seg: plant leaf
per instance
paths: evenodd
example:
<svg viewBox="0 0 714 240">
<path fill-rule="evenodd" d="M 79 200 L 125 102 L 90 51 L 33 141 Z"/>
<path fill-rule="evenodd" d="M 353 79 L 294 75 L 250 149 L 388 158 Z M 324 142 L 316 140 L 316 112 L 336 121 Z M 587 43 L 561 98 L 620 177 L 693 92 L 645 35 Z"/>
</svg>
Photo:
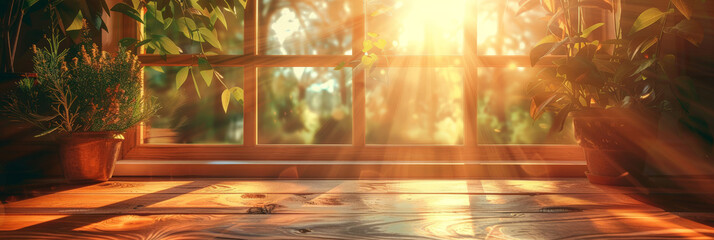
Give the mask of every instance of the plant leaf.
<svg viewBox="0 0 714 240">
<path fill-rule="evenodd" d="M 173 54 L 180 54 L 182 51 L 172 40 L 167 37 L 163 35 L 152 35 L 152 41 L 155 45 L 159 47 L 159 50 L 163 51 L 164 53 Z"/>
<path fill-rule="evenodd" d="M 213 76 L 214 74 L 214 70 L 206 58 L 199 58 L 198 61 L 198 66 L 201 77 L 204 79 L 205 83 L 209 86 L 211 85 Z"/>
<path fill-rule="evenodd" d="M 232 95 L 236 101 L 241 102 L 245 101 L 244 100 L 244 91 L 242 88 L 238 87 L 235 87 L 231 88 Z"/>
<path fill-rule="evenodd" d="M 26 11 L 40 0 L 26 0 L 24 1 L 23 2 L 23 10 Z"/>
<path fill-rule="evenodd" d="M 530 54 L 530 58 L 532 66 L 535 66 L 538 61 L 543 57 L 550 54 L 554 51 L 559 48 L 569 40 L 569 38 L 565 38 L 561 40 L 561 41 L 553 43 L 546 43 L 536 46 L 531 50 Z"/>
<path fill-rule="evenodd" d="M 640 50 L 640 53 L 644 53 L 645 52 L 650 48 L 656 43 L 657 43 L 658 39 L 657 37 L 652 37 L 652 38 L 644 42 L 643 42 L 642 46 Z"/>
<path fill-rule="evenodd" d="M 245 9 L 247 5 L 247 1 L 249 0 L 238 0 L 243 7 L 243 9 Z"/>
<path fill-rule="evenodd" d="M 516 16 L 517 16 L 538 6 L 539 6 L 539 0 L 524 0 L 520 2 L 518 12 L 517 10 Z"/>
<path fill-rule="evenodd" d="M 670 29 L 678 36 L 685 39 L 694 45 L 699 46 L 702 42 L 704 38 L 704 30 L 700 24 L 696 21 L 692 20 L 683 20 Z"/>
<path fill-rule="evenodd" d="M 341 62 L 332 70 L 342 70 L 346 64 L 343 60 L 342 62 Z"/>
<path fill-rule="evenodd" d="M 144 23 L 139 12 L 132 7 L 124 3 L 119 2 L 121 3 L 118 3 L 112 7 L 111 11 L 119 12 L 124 14 L 128 16 L 141 23 Z"/>
<path fill-rule="evenodd" d="M 231 97 L 231 90 L 229 89 L 224 89 L 221 95 L 221 100 L 224 112 L 225 113 L 227 113 L 228 107 Z"/>
<path fill-rule="evenodd" d="M 549 134 L 554 134 L 558 132 L 562 131 L 565 123 L 565 121 L 569 113 L 573 110 L 573 105 L 571 104 L 573 103 L 569 104 L 563 108 L 556 114 L 554 118 L 550 129 Z"/>
<path fill-rule="evenodd" d="M 366 53 L 367 52 L 373 48 L 373 44 L 371 40 L 364 40 L 363 43 L 363 47 L 362 51 Z"/>
<path fill-rule="evenodd" d="M 630 75 L 630 77 L 634 76 L 640 73 L 651 66 L 655 63 L 656 59 L 649 59 L 640 63 L 638 67 L 635 71 L 635 72 Z"/>
<path fill-rule="evenodd" d="M 34 136 L 35 137 L 39 137 L 49 134 L 53 132 L 59 128 L 59 126 L 56 126 L 56 127 L 49 129 L 41 133 Z"/>
<path fill-rule="evenodd" d="M 83 26 L 83 22 L 82 20 L 84 19 L 81 11 L 78 11 L 77 14 L 70 25 L 66 28 L 66 31 L 80 30 Z"/>
<path fill-rule="evenodd" d="M 658 21 L 663 17 L 666 16 L 666 13 L 661 11 L 657 8 L 652 7 L 648 9 L 641 13 L 635 21 L 631 29 L 630 30 L 629 35 L 631 35 L 650 26 Z"/>
<path fill-rule="evenodd" d="M 603 23 L 597 23 L 583 30 L 581 37 L 586 38 L 595 30 L 603 26 L 605 24 Z"/>
<path fill-rule="evenodd" d="M 692 12 L 691 7 L 684 1 L 686 0 L 671 0 L 671 1 L 676 8 L 689 20 L 691 20 Z"/>
<path fill-rule="evenodd" d="M 176 89 L 178 89 L 183 85 L 186 80 L 188 76 L 189 71 L 189 67 L 183 67 L 177 72 L 176 77 Z"/>
<path fill-rule="evenodd" d="M 222 49 L 222 47 L 216 36 L 216 33 L 209 30 L 210 29 L 205 28 L 201 27 L 203 28 L 199 28 L 199 31 L 203 37 L 205 41 L 206 41 L 213 46 L 220 50 Z"/>
</svg>

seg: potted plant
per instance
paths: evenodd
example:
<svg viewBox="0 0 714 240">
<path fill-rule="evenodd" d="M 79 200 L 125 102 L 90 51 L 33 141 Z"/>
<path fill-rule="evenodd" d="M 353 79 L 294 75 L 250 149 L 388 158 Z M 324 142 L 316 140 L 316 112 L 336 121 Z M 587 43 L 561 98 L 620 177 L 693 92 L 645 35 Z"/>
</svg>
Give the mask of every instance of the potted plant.
<svg viewBox="0 0 714 240">
<path fill-rule="evenodd" d="M 77 46 L 78 51 L 68 60 L 68 50 L 60 50 L 61 39 L 55 30 L 47 40 L 49 47 L 39 49 L 33 45 L 35 79 L 26 78 L 17 83 L 17 88 L 9 97 L 3 109 L 11 118 L 29 123 L 43 130 L 38 136 L 49 134 L 54 132 L 59 133 L 60 153 L 65 177 L 69 182 L 90 181 L 106 181 L 112 176 L 115 162 L 119 155 L 123 138 L 121 134 L 128 128 L 152 116 L 157 108 L 149 98 L 142 96 L 141 67 L 136 55 L 122 47 L 115 55 L 99 50 L 97 46 L 92 44 L 88 34 L 84 34 L 84 42 Z"/>
<path fill-rule="evenodd" d="M 663 33 L 669 33 L 681 36 L 696 45 L 703 41 L 697 31 L 702 28 L 691 19 L 692 8 L 682 1 L 671 1 L 667 11 L 652 7 L 642 12 L 628 31 L 624 33 L 621 26 L 622 4 L 620 0 L 610 1 L 601 0 L 589 1 L 567 0 L 522 0 L 520 12 L 541 6 L 551 13 L 547 26 L 548 36 L 531 49 L 530 58 L 533 66 L 546 55 L 555 55 L 552 67 L 547 67 L 538 73 L 528 87 L 529 94 L 532 99 L 530 112 L 532 119 L 537 119 L 547 111 L 555 115 L 551 132 L 561 131 L 567 117 L 572 116 L 576 141 L 584 148 L 588 170 L 586 174 L 591 182 L 603 184 L 626 184 L 640 176 L 645 163 L 647 147 L 656 141 L 659 112 L 671 109 L 670 100 L 665 98 L 669 79 L 675 79 L 674 55 L 661 55 Z M 614 29 L 610 36 L 594 39 L 590 35 L 606 24 L 601 22 L 586 24 L 591 18 L 586 17 L 586 8 L 612 12 Z M 684 18 L 675 25 L 667 19 Z M 673 18 L 677 11 L 681 14 Z"/>
</svg>

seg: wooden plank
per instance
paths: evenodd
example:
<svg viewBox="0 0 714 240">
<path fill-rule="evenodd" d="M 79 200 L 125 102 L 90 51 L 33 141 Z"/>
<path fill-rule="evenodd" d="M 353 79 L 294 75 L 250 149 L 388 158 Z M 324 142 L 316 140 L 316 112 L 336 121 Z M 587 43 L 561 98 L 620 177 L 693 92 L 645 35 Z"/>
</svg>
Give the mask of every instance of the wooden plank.
<svg viewBox="0 0 714 240">
<path fill-rule="evenodd" d="M 178 194 L 244 194 L 249 193 L 272 194 L 318 194 L 322 193 L 343 194 L 390 194 L 394 193 L 409 194 L 518 194 L 524 195 L 539 194 L 626 194 L 643 193 L 641 189 L 634 188 L 593 185 L 583 178 L 543 180 L 248 180 L 226 179 L 202 179 L 198 181 L 189 179 L 167 180 L 157 179 L 152 181 L 138 180 L 147 178 L 117 178 L 118 180 L 88 185 L 71 185 L 55 186 L 48 188 L 41 188 L 31 191 L 37 196 L 48 194 L 148 194 L 156 192 Z M 657 191 L 647 191 L 651 193 Z"/>
<path fill-rule="evenodd" d="M 423 160 L 430 161 L 449 160 L 453 161 L 460 160 L 533 160 L 556 161 L 584 161 L 584 154 L 581 147 L 573 145 L 481 145 L 477 147 L 463 146 L 423 146 L 385 145 L 369 145 L 362 147 L 357 147 L 341 145 L 266 145 L 250 146 L 246 144 L 242 145 L 201 145 L 173 144 L 159 145 L 143 144 L 132 149 L 124 159 L 139 160 L 263 160 L 353 160 L 359 161 L 380 160 Z M 255 86 L 246 84 L 246 111 L 246 127 L 253 117 L 247 118 L 253 105 L 247 103 L 255 97 L 247 92 Z"/>
<path fill-rule="evenodd" d="M 478 51 L 476 26 L 478 25 L 478 5 L 476 1 L 468 1 L 464 11 L 464 59 L 465 63 L 464 96 L 464 145 L 476 147 L 478 143 L 478 123 L 477 119 L 478 105 L 478 72 L 477 55 Z"/>
<path fill-rule="evenodd" d="M 183 177 L 220 177 L 276 179 L 474 179 L 503 178 L 543 178 L 566 177 L 583 177 L 587 167 L 583 161 L 563 161 L 553 162 L 531 161 L 456 161 L 452 162 L 440 161 L 300 161 L 189 161 L 185 160 L 175 161 L 153 160 L 121 160 L 117 164 L 114 176 L 160 176 Z"/>
<path fill-rule="evenodd" d="M 10 239 L 29 239 L 125 238 L 140 239 L 159 238 L 192 239 L 236 238 L 257 239 L 432 239 L 549 239 L 575 238 L 580 239 L 626 238 L 645 239 L 668 238 L 707 239 L 714 237 L 714 229 L 669 213 L 586 213 L 581 212 L 556 214 L 544 213 L 475 213 L 471 215 L 458 213 L 412 214 L 379 215 L 375 214 L 308 214 L 208 215 L 202 214 L 178 215 L 77 215 L 53 219 L 54 215 L 19 215 L 1 216 L 0 235 Z"/>
<path fill-rule="evenodd" d="M 245 214 L 260 211 L 268 211 L 273 214 L 303 214 L 334 213 L 349 214 L 372 213 L 378 214 L 433 213 L 449 212 L 454 213 L 490 213 L 497 212 L 514 213 L 565 212 L 573 211 L 580 212 L 662 212 L 662 209 L 646 205 L 626 195 L 620 194 L 573 194 L 567 195 L 557 194 L 535 195 L 477 195 L 455 194 L 334 194 L 330 193 L 312 194 L 268 194 L 256 193 L 234 194 L 52 194 L 5 204 L 5 214 L 179 214 L 183 213 L 200 214 Z"/>
</svg>

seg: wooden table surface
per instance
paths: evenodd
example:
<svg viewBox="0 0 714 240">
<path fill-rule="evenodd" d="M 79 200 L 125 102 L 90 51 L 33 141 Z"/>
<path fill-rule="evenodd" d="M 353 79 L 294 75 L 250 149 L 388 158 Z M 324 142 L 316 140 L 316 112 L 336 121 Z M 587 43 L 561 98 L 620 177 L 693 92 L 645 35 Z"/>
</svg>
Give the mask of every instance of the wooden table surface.
<svg viewBox="0 0 714 240">
<path fill-rule="evenodd" d="M 24 191 L 19 198 L 12 198 L 0 207 L 0 239 L 277 239 L 578 239 L 660 239 L 665 238 L 714 239 L 714 211 L 707 207 L 707 199 L 714 199 L 714 193 L 699 193 L 691 196 L 676 192 L 592 185 L 584 179 L 528 180 L 265 180 L 197 179 L 162 180 L 121 179 L 108 182 L 88 185 L 61 185 Z M 653 196 L 686 196 L 683 205 L 673 210 L 651 200 Z M 693 207 L 700 201 L 689 202 L 694 198 L 702 198 L 705 209 Z"/>
</svg>

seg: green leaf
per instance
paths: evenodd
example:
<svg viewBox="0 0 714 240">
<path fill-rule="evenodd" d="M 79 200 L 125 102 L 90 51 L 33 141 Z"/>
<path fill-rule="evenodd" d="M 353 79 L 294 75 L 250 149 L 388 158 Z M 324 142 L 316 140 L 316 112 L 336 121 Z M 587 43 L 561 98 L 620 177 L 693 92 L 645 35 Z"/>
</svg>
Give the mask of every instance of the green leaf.
<svg viewBox="0 0 714 240">
<path fill-rule="evenodd" d="M 128 47 L 139 42 L 137 39 L 129 37 L 128 37 L 120 40 L 119 41 L 120 46 Z"/>
<path fill-rule="evenodd" d="M 683 20 L 670 29 L 674 34 L 680 37 L 685 39 L 694 45 L 699 46 L 702 42 L 704 38 L 704 30 L 698 22 L 694 20 Z"/>
<path fill-rule="evenodd" d="M 186 80 L 188 76 L 189 71 L 189 67 L 183 67 L 177 72 L 176 77 L 176 89 L 178 89 L 183 85 Z"/>
<path fill-rule="evenodd" d="M 553 43 L 554 42 L 547 42 L 540 45 L 536 46 L 531 50 L 530 55 L 531 62 L 532 66 L 535 66 L 538 61 L 543 57 L 550 54 L 554 51 L 559 48 L 569 40 L 569 38 L 565 38 L 561 40 L 561 41 Z"/>
<path fill-rule="evenodd" d="M 224 112 L 225 113 L 227 113 L 228 107 L 230 100 L 231 94 L 231 90 L 229 89 L 224 89 L 221 95 L 221 100 Z"/>
<path fill-rule="evenodd" d="M 201 42 L 205 41 L 201 38 L 200 39 L 200 34 L 196 24 L 192 19 L 185 17 L 181 17 L 175 20 L 178 27 L 178 30 L 183 33 L 185 37 L 197 42 Z"/>
<path fill-rule="evenodd" d="M 212 13 L 213 15 L 214 13 L 217 18 L 219 22 L 220 21 L 226 30 L 227 28 L 227 24 L 225 16 L 222 11 L 218 8 L 214 8 L 213 12 Z"/>
<path fill-rule="evenodd" d="M 582 35 L 580 35 L 584 38 L 587 38 L 593 31 L 603 26 L 605 24 L 603 23 L 597 23 L 583 30 Z"/>
<path fill-rule="evenodd" d="M 530 116 L 535 120 L 539 119 L 541 115 L 545 112 L 546 107 L 555 101 L 557 97 L 562 95 L 563 94 L 553 93 L 544 93 L 536 96 L 532 97 L 531 101 L 530 112 Z"/>
<path fill-rule="evenodd" d="M 563 130 L 564 125 L 567 117 L 569 113 L 573 110 L 573 106 L 572 103 L 566 106 L 559 111 L 554 118 L 550 129 L 549 134 L 554 134 Z"/>
<path fill-rule="evenodd" d="M 198 87 L 196 72 L 193 69 L 193 67 L 190 67 L 190 70 L 193 77 L 192 78 L 193 83 L 198 97 L 201 99 L 201 96 L 200 91 Z"/>
<path fill-rule="evenodd" d="M 658 39 L 657 37 L 654 37 L 643 43 L 641 50 L 640 48 L 640 53 L 644 53 L 645 52 L 650 48 L 656 43 L 657 43 Z"/>
<path fill-rule="evenodd" d="M 74 18 L 72 22 L 66 29 L 66 31 L 80 30 L 83 26 L 83 22 L 82 20 L 84 19 L 81 11 L 78 11 L 77 15 Z"/>
<path fill-rule="evenodd" d="M 119 12 L 124 14 L 128 16 L 141 23 L 144 23 L 139 12 L 130 6 L 124 3 L 119 2 L 121 3 L 118 3 L 112 7 L 111 11 Z"/>
<path fill-rule="evenodd" d="M 363 55 L 362 58 L 362 64 L 368 68 L 368 69 L 372 67 L 375 62 L 377 61 L 378 57 L 376 54 L 373 53 L 369 55 Z"/>
<path fill-rule="evenodd" d="M 242 88 L 238 87 L 233 87 L 232 89 L 231 87 L 232 95 L 236 101 L 241 102 L 245 101 L 244 100 L 244 91 Z"/>
<path fill-rule="evenodd" d="M 173 18 L 171 17 L 164 19 L 164 23 L 163 27 L 165 30 L 169 28 L 173 22 Z"/>
<path fill-rule="evenodd" d="M 655 63 L 656 59 L 649 59 L 640 63 L 638 67 L 635 71 L 635 72 L 630 75 L 630 77 L 634 76 L 640 73 L 651 66 Z"/>
<path fill-rule="evenodd" d="M 371 32 L 369 32 L 366 34 L 370 37 L 375 38 L 379 37 L 379 34 Z"/>
<path fill-rule="evenodd" d="M 152 69 L 154 71 L 161 73 L 165 73 L 162 67 L 158 66 L 148 66 L 148 68 Z"/>
<path fill-rule="evenodd" d="M 382 39 L 379 39 L 375 44 L 374 42 L 374 47 L 375 45 L 378 49 L 383 50 L 385 49 L 387 42 L 386 44 L 386 40 Z"/>
<path fill-rule="evenodd" d="M 27 9 L 28 9 L 38 2 L 40 0 L 27 0 L 23 1 L 23 10 L 27 11 Z"/>
<path fill-rule="evenodd" d="M 220 50 L 222 49 L 222 47 L 216 36 L 216 33 L 209 30 L 210 29 L 205 28 L 201 27 L 203 28 L 199 28 L 199 31 L 203 37 L 205 41 L 206 41 L 213 46 Z"/>
<path fill-rule="evenodd" d="M 206 58 L 199 58 L 198 61 L 198 66 L 201 77 L 202 77 L 207 85 L 207 86 L 211 86 L 212 80 L 214 74 L 214 70 Z"/>
<path fill-rule="evenodd" d="M 630 30 L 629 35 L 631 35 L 650 26 L 658 21 L 663 17 L 666 16 L 666 13 L 661 11 L 657 8 L 652 7 L 648 9 L 641 13 L 635 21 L 631 29 Z"/>
<path fill-rule="evenodd" d="M 152 41 L 165 55 L 165 53 L 172 54 L 180 54 L 182 51 L 172 40 L 167 37 L 163 35 L 158 35 L 154 34 L 156 35 L 152 35 Z"/>
<path fill-rule="evenodd" d="M 692 12 L 691 7 L 684 1 L 686 0 L 671 0 L 671 1 L 676 8 L 689 20 L 691 20 Z"/>
<path fill-rule="evenodd" d="M 370 40 L 364 40 L 363 43 L 363 47 L 362 51 L 366 53 L 367 52 L 373 48 L 373 42 Z"/>
<path fill-rule="evenodd" d="M 245 9 L 247 5 L 247 0 L 238 0 L 243 7 L 243 9 Z"/>
<path fill-rule="evenodd" d="M 339 63 L 333 70 L 342 70 L 344 67 L 346 63 L 343 61 Z"/>
<path fill-rule="evenodd" d="M 40 137 L 51 133 L 55 131 L 60 127 L 58 126 L 53 128 L 52 128 L 41 133 L 34 136 L 35 137 Z"/>
</svg>

